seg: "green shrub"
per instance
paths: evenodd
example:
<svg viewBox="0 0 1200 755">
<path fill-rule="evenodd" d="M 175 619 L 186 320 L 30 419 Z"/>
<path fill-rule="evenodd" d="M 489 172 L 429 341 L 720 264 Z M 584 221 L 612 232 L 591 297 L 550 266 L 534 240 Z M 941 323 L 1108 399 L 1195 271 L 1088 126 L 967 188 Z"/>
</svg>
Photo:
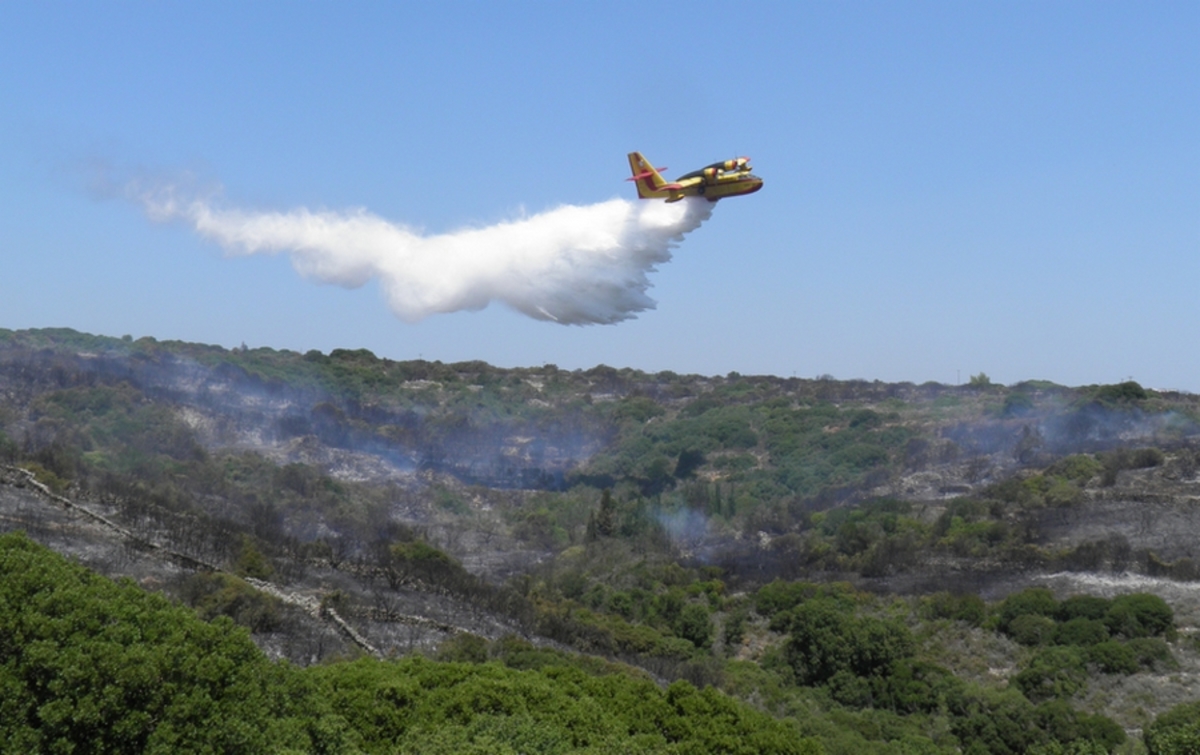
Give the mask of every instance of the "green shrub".
<svg viewBox="0 0 1200 755">
<path fill-rule="evenodd" d="M 1178 663 L 1171 652 L 1169 647 L 1162 639 L 1152 637 L 1131 639 L 1127 644 L 1134 653 L 1140 665 L 1148 669 L 1161 668 L 1173 670 L 1178 668 Z"/>
<path fill-rule="evenodd" d="M 1023 615 L 1036 615 L 1050 617 L 1056 616 L 1058 605 L 1049 589 L 1042 588 L 1028 588 L 1020 592 L 1012 594 L 1001 603 L 996 610 L 996 615 L 999 629 L 1007 633 L 1009 625 L 1016 618 Z"/>
<path fill-rule="evenodd" d="M 195 609 L 201 618 L 208 620 L 224 615 L 253 632 L 271 632 L 278 628 L 282 621 L 282 602 L 276 598 L 261 592 L 240 578 L 226 574 L 201 572 L 192 575 L 182 582 L 180 597 Z"/>
<path fill-rule="evenodd" d="M 760 614 L 769 618 L 795 607 L 804 601 L 819 597 L 837 601 L 839 605 L 848 609 L 853 606 L 852 590 L 843 584 L 828 584 L 820 585 L 808 582 L 792 582 L 776 580 L 759 589 L 755 596 L 755 610 Z"/>
<path fill-rule="evenodd" d="M 887 676 L 875 678 L 872 682 L 875 691 L 873 704 L 878 708 L 885 708 L 902 714 L 933 713 L 946 708 L 950 702 L 961 698 L 966 685 L 946 669 L 931 663 L 912 659 L 903 659 L 894 663 Z"/>
<path fill-rule="evenodd" d="M 1098 386 L 1094 391 L 1094 398 L 1098 401 L 1105 404 L 1118 404 L 1129 403 L 1144 400 L 1149 396 L 1143 387 L 1135 381 L 1130 380 L 1119 383 Z"/>
<path fill-rule="evenodd" d="M 438 647 L 436 656 L 439 661 L 454 662 L 482 663 L 488 661 L 488 643 L 486 639 L 469 633 L 460 633 L 449 638 L 441 643 Z"/>
<path fill-rule="evenodd" d="M 610 611 L 619 615 L 626 619 L 633 619 L 636 610 L 636 606 L 632 596 L 629 592 L 619 591 L 615 591 L 608 598 L 607 604 Z"/>
<path fill-rule="evenodd" d="M 1181 704 L 1160 715 L 1144 730 L 1144 739 L 1149 755 L 1193 755 L 1200 752 L 1200 700 Z"/>
<path fill-rule="evenodd" d="M 930 619 L 947 619 L 965 622 L 973 626 L 978 626 L 982 624 L 986 616 L 986 603 L 976 594 L 954 594 L 947 592 L 939 592 L 923 599 L 921 605 L 921 612 L 924 617 Z"/>
<path fill-rule="evenodd" d="M 837 672 L 825 682 L 825 687 L 831 698 L 842 705 L 849 707 L 860 708 L 871 706 L 873 702 L 872 688 L 869 680 L 855 674 L 846 668 Z"/>
<path fill-rule="evenodd" d="M 1083 491 L 1074 483 L 1065 479 L 1058 478 L 1053 480 L 1049 488 L 1045 493 L 1045 500 L 1048 505 L 1058 507 L 1067 507 L 1079 505 L 1084 499 Z"/>
<path fill-rule="evenodd" d="M 1103 673 L 1116 674 L 1129 674 L 1136 673 L 1139 669 L 1138 656 L 1128 644 L 1110 640 L 1092 646 L 1086 650 L 1086 658 L 1088 662 L 1097 666 Z"/>
<path fill-rule="evenodd" d="M 1049 738 L 1036 723 L 1034 705 L 1015 688 L 1002 691 L 971 690 L 950 708 L 955 715 L 950 719 L 951 731 L 963 745 L 963 751 L 969 755 L 984 755 L 991 753 L 1010 755 L 1029 752 L 1034 746 L 1046 743 Z"/>
<path fill-rule="evenodd" d="M 1092 455 L 1082 454 L 1074 454 L 1057 461 L 1046 470 L 1046 474 L 1064 478 L 1083 485 L 1103 470 L 1103 464 Z"/>
<path fill-rule="evenodd" d="M 70 484 L 70 480 L 65 478 L 36 462 L 32 461 L 25 461 L 20 466 L 32 474 L 37 481 L 42 483 L 54 493 L 58 494 L 62 494 L 66 491 Z"/>
<path fill-rule="evenodd" d="M 1106 755 L 1126 740 L 1124 729 L 1110 719 L 1099 715 L 1089 715 L 1076 710 L 1066 700 L 1053 700 L 1039 704 L 1035 710 L 1035 724 L 1051 738 L 1051 742 L 1035 752 L 1059 752 L 1065 755 Z"/>
<path fill-rule="evenodd" d="M 274 572 L 273 568 L 268 560 L 255 545 L 250 537 L 242 535 L 239 553 L 236 561 L 234 570 L 238 576 L 254 578 L 264 580 L 270 579 Z"/>
<path fill-rule="evenodd" d="M 1103 620 L 1112 634 L 1132 638 L 1157 636 L 1166 634 L 1173 626 L 1173 611 L 1161 597 L 1147 593 L 1134 593 L 1116 597 Z"/>
<path fill-rule="evenodd" d="M 1136 469 L 1150 468 L 1160 466 L 1165 462 L 1165 455 L 1157 448 L 1150 447 L 1137 450 L 1133 452 L 1130 462 L 1131 468 Z"/>
<path fill-rule="evenodd" d="M 1087 595 L 1075 595 L 1066 599 L 1060 604 L 1057 616 L 1061 621 L 1067 621 L 1078 618 L 1102 620 L 1111 606 L 1111 601 L 1103 598 Z"/>
<path fill-rule="evenodd" d="M 1022 645 L 1033 646 L 1049 644 L 1056 634 L 1056 625 L 1053 620 L 1044 616 L 1032 614 L 1024 614 L 1017 617 L 1010 622 L 1006 633 L 1015 641 Z"/>
<path fill-rule="evenodd" d="M 689 641 L 697 648 L 707 648 L 711 642 L 713 630 L 713 626 L 707 609 L 699 603 L 688 603 L 681 611 L 675 626 L 675 631 L 678 636 Z"/>
<path fill-rule="evenodd" d="M 1097 619 L 1079 618 L 1074 618 L 1058 625 L 1055 629 L 1053 643 L 1061 645 L 1069 645 L 1088 646 L 1103 642 L 1109 639 L 1109 633 L 1105 623 Z"/>
<path fill-rule="evenodd" d="M 1087 678 L 1084 655 L 1080 649 L 1067 646 L 1055 646 L 1039 651 L 1031 660 L 1028 667 L 1016 675 L 1014 684 L 1031 700 L 1040 701 L 1056 697 L 1065 698 L 1072 696 L 1081 689 Z"/>
<path fill-rule="evenodd" d="M 290 666 L 271 664 L 249 639 L 248 633 L 224 616 L 211 623 L 201 622 L 191 610 L 144 591 L 129 582 L 114 583 L 71 563 L 20 535 L 0 535 L 0 741 L 5 752 L 224 752 L 255 753 L 337 751 L 354 752 L 342 723 L 328 715 L 323 701 Z"/>
<path fill-rule="evenodd" d="M 868 617 L 856 617 L 826 598 L 803 603 L 791 612 L 791 636 L 785 646 L 785 655 L 801 684 L 816 685 L 824 683 L 840 672 L 849 672 L 862 677 L 885 675 L 892 664 L 913 654 L 915 643 L 909 629 L 899 622 Z"/>
<path fill-rule="evenodd" d="M 1134 450 L 1123 448 L 1097 455 L 1103 465 L 1102 484 L 1106 486 L 1110 486 L 1116 483 L 1119 471 L 1129 469 L 1140 469 L 1160 466 L 1165 460 L 1165 455 L 1159 450 L 1153 447 Z"/>
<path fill-rule="evenodd" d="M 651 651 L 652 656 L 677 660 L 687 660 L 695 654 L 696 646 L 690 641 L 682 638 L 662 636 Z"/>
</svg>

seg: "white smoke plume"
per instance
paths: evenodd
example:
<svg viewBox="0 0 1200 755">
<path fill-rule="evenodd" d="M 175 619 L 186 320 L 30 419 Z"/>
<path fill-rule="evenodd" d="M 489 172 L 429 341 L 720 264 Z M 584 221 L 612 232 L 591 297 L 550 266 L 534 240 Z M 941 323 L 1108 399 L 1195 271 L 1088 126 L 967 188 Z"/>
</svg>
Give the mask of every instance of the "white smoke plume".
<svg viewBox="0 0 1200 755">
<path fill-rule="evenodd" d="M 563 206 L 525 218 L 437 235 L 425 235 L 362 210 L 262 212 L 228 209 L 207 198 L 180 198 L 174 190 L 158 188 L 148 191 L 130 190 L 151 218 L 160 222 L 183 221 L 233 255 L 288 253 L 298 273 L 317 281 L 354 289 L 377 277 L 391 310 L 402 320 L 414 323 L 432 314 L 482 309 L 495 300 L 536 319 L 575 325 L 616 323 L 656 306 L 646 292 L 650 285 L 647 274 L 671 259 L 671 250 L 687 234 L 711 216 L 713 204 L 705 200 L 689 198 L 676 203 L 616 199 L 585 206 Z"/>
</svg>

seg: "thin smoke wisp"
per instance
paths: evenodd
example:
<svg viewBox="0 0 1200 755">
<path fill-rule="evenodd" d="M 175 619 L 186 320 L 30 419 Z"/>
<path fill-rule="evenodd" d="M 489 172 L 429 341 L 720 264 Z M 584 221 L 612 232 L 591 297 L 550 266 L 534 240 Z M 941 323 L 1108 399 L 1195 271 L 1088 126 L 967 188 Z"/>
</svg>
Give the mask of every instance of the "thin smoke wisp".
<svg viewBox="0 0 1200 755">
<path fill-rule="evenodd" d="M 495 301 L 536 319 L 574 325 L 616 323 L 656 306 L 646 292 L 650 285 L 648 274 L 671 259 L 672 249 L 711 215 L 713 205 L 704 199 L 687 198 L 677 203 L 615 199 L 586 206 L 567 205 L 513 221 L 429 236 L 362 210 L 258 212 L 227 208 L 210 198 L 180 198 L 174 190 L 161 188 L 131 192 L 153 221 L 186 223 L 202 236 L 219 244 L 229 255 L 287 254 L 298 272 L 315 281 L 354 289 L 377 278 L 390 309 L 403 321 L 416 322 L 432 314 L 481 309 Z"/>
</svg>

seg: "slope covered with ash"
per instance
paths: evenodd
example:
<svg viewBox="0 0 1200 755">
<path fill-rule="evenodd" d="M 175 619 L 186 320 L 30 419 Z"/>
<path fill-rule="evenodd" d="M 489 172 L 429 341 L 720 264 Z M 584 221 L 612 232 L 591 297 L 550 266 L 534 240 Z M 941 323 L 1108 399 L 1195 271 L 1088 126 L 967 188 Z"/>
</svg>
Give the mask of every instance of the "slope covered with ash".
<svg viewBox="0 0 1200 755">
<path fill-rule="evenodd" d="M 360 350 L 320 354 L 98 337 L 67 330 L 0 331 L 0 450 L 31 464 L 51 487 L 115 507 L 117 518 L 158 538 L 187 540 L 198 556 L 218 561 L 236 557 L 233 533 L 247 533 L 283 562 L 316 548 L 334 561 L 369 561 L 399 530 L 431 540 L 486 578 L 505 579 L 597 534 L 597 514 L 603 535 L 653 536 L 684 557 L 718 564 L 752 580 L 812 571 L 884 576 L 920 567 L 912 552 L 1020 565 L 1031 559 L 1029 548 L 1070 548 L 1097 541 L 1101 531 L 1169 563 L 1192 556 L 1179 532 L 1191 532 L 1191 448 L 1200 431 L 1196 396 L 1147 391 L 1133 382 L 1073 389 L 1037 381 L 1004 388 L 980 379 L 962 387 L 746 376 L 702 377 L 598 367 L 572 373 L 555 368 L 499 369 L 482 363 L 394 362 Z M 904 504 L 906 513 L 890 513 L 922 525 L 896 538 L 873 512 Z M 1092 461 L 1068 470 L 1054 466 L 1077 455 Z M 612 492 L 609 510 L 597 509 L 601 488 Z"/>
</svg>

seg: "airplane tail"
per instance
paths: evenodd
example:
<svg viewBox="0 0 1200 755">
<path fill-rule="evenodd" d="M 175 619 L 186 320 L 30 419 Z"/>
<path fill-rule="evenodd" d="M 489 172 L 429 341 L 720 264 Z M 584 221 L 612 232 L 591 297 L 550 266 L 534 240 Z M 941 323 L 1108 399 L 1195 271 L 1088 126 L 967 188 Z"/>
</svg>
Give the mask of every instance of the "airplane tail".
<svg viewBox="0 0 1200 755">
<path fill-rule="evenodd" d="M 633 152 L 628 154 L 631 169 L 633 174 L 631 178 L 627 179 L 635 182 L 637 187 L 639 197 L 643 199 L 652 198 L 662 198 L 670 196 L 670 192 L 663 189 L 667 183 L 656 168 L 639 152 Z"/>
</svg>

